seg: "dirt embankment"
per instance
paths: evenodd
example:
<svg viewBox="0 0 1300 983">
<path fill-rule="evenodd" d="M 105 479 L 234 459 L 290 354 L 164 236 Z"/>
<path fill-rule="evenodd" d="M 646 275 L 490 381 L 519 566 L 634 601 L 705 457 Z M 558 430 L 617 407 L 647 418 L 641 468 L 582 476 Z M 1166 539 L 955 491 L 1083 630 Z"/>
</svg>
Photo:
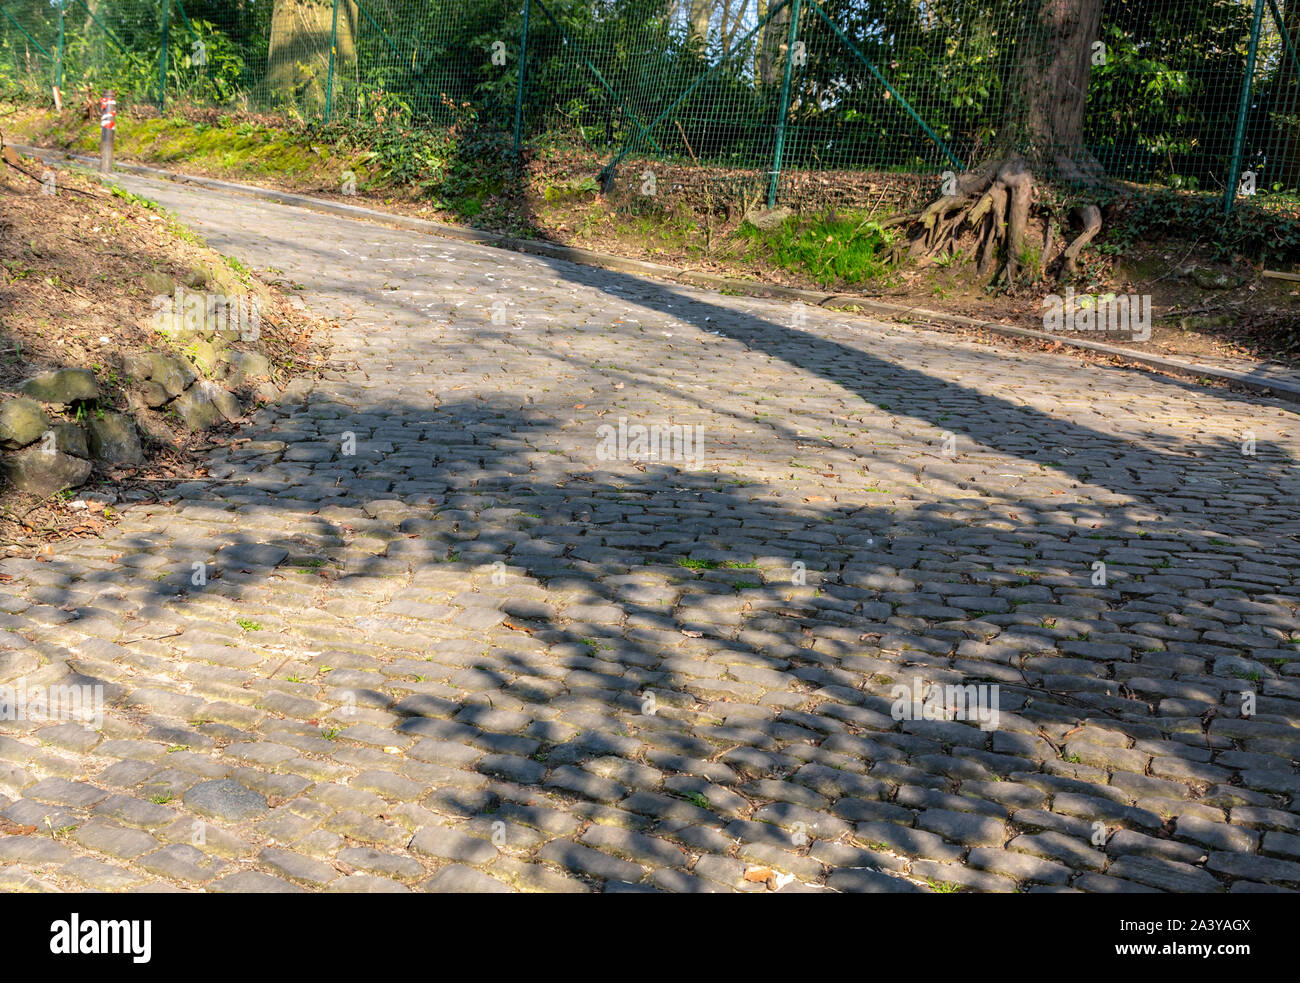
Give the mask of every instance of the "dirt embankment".
<svg viewBox="0 0 1300 983">
<path fill-rule="evenodd" d="M 235 259 L 221 256 L 148 201 L 84 175 L 49 167 L 6 148 L 0 174 L 0 554 L 34 551 L 44 542 L 71 535 L 98 536 L 122 503 L 163 497 L 175 482 L 203 476 L 202 448 L 226 440 L 238 421 L 320 360 L 320 325 L 292 298 L 254 276 Z"/>
</svg>

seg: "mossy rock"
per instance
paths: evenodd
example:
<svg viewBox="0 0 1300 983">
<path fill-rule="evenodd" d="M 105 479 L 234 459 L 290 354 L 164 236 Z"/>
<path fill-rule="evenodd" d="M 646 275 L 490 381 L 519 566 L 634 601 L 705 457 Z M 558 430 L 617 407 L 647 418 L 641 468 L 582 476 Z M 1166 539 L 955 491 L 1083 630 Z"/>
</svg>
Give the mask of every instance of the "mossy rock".
<svg viewBox="0 0 1300 983">
<path fill-rule="evenodd" d="M 13 450 L 32 444 L 42 436 L 49 428 L 49 419 L 39 403 L 30 398 L 17 398 L 6 401 L 0 407 L 0 447 Z"/>
<path fill-rule="evenodd" d="M 1213 270 L 1202 267 L 1197 267 L 1192 270 L 1191 276 L 1194 282 L 1203 289 L 1212 290 L 1223 290 L 1232 289 L 1239 286 L 1244 282 L 1244 278 L 1227 272 Z"/>
<path fill-rule="evenodd" d="M 19 391 L 36 400 L 55 405 L 65 405 L 96 400 L 99 395 L 98 385 L 93 373 L 85 369 L 66 368 L 40 374 L 19 384 Z"/>
<path fill-rule="evenodd" d="M 92 418 L 88 423 L 89 447 L 94 458 L 111 464 L 126 465 L 137 465 L 144 462 L 143 449 L 133 421 L 129 417 L 116 413 L 106 413 L 101 417 Z"/>
<path fill-rule="evenodd" d="M 262 353 L 233 350 L 225 353 L 225 361 L 228 367 L 226 377 L 228 384 L 238 386 L 243 385 L 254 379 L 268 378 L 272 372 L 269 360 Z"/>
<path fill-rule="evenodd" d="M 209 379 L 217 377 L 225 363 L 226 348 L 215 340 L 196 339 L 187 346 L 187 353 L 194 366 L 201 375 Z"/>
<path fill-rule="evenodd" d="M 77 487 L 85 483 L 92 471 L 92 464 L 87 460 L 57 451 L 47 452 L 40 443 L 16 452 L 0 456 L 0 472 L 17 490 L 45 498 L 65 489 Z"/>
<path fill-rule="evenodd" d="M 779 226 L 795 213 L 788 207 L 781 206 L 770 210 L 755 209 L 745 215 L 745 219 L 757 228 L 763 230 L 770 230 Z"/>
<path fill-rule="evenodd" d="M 168 398 L 177 396 L 196 381 L 197 377 L 191 365 L 184 357 L 160 352 L 146 352 L 126 356 L 123 360 L 123 367 L 126 374 L 139 383 L 152 384 L 162 391 L 164 398 L 158 403 L 149 402 L 151 406 L 166 402 Z M 157 393 L 146 385 L 142 385 L 146 394 L 156 397 Z"/>
<path fill-rule="evenodd" d="M 174 397 L 159 383 L 147 380 L 139 384 L 139 393 L 142 403 L 149 408 L 157 409 L 166 405 Z"/>
<path fill-rule="evenodd" d="M 178 396 L 197 381 L 197 376 L 188 361 L 180 356 L 157 353 L 151 353 L 151 372 L 149 378 L 158 383 L 172 396 Z"/>
<path fill-rule="evenodd" d="M 225 421 L 223 416 L 213 401 L 205 396 L 201 385 L 196 385 L 173 401 L 169 407 L 176 412 L 182 424 L 189 430 L 198 431 L 207 430 Z"/>
<path fill-rule="evenodd" d="M 200 382 L 191 387 L 171 404 L 186 427 L 192 430 L 207 430 L 225 421 L 233 421 L 242 417 L 242 410 L 236 397 L 213 382 Z"/>
<path fill-rule="evenodd" d="M 150 296 L 165 296 L 170 297 L 174 295 L 176 286 L 171 277 L 159 272 L 149 272 L 143 275 L 143 283 Z"/>
<path fill-rule="evenodd" d="M 87 458 L 91 456 L 89 448 L 88 437 L 85 429 L 73 423 L 59 422 L 51 428 L 55 436 L 54 446 L 57 450 L 78 457 Z"/>
</svg>

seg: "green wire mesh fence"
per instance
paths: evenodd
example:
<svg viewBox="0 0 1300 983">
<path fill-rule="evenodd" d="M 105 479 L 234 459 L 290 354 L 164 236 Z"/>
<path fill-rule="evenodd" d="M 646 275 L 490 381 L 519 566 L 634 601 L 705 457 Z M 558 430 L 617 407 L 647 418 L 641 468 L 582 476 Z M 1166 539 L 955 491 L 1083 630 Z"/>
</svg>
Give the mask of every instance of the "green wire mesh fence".
<svg viewBox="0 0 1300 983">
<path fill-rule="evenodd" d="M 0 86 L 13 95 L 48 100 L 55 86 L 67 101 L 113 88 L 124 107 L 280 114 L 311 120 L 409 121 L 415 125 L 498 133 L 518 151 L 536 147 L 594 165 L 608 183 L 636 193 L 650 183 L 722 185 L 758 203 L 886 204 L 895 208 L 932 194 L 939 174 L 962 171 L 1015 144 L 1016 105 L 1053 65 L 1027 68 L 1026 53 L 1052 10 L 1096 19 L 1088 60 L 1087 100 L 1074 153 L 1096 161 L 1113 180 L 1222 195 L 1226 209 L 1245 196 L 1300 209 L 1300 0 L 674 0 L 0 0 Z"/>
</svg>

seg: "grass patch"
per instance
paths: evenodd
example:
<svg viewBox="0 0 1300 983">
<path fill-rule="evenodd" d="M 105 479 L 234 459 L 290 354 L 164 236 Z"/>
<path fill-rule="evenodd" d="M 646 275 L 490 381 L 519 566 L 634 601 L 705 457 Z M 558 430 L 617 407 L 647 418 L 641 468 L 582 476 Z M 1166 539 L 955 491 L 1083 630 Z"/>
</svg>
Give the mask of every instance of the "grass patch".
<svg viewBox="0 0 1300 983">
<path fill-rule="evenodd" d="M 717 561 L 701 559 L 695 559 L 680 557 L 675 561 L 678 566 L 694 570 L 705 569 L 711 570 L 719 568 L 722 565 Z"/>
<path fill-rule="evenodd" d="M 959 893 L 961 889 L 959 885 L 949 882 L 937 882 L 931 879 L 927 882 L 935 893 Z"/>
<path fill-rule="evenodd" d="M 896 235 L 870 219 L 828 213 L 807 219 L 791 218 L 772 229 L 762 230 L 747 222 L 740 227 L 739 234 L 767 252 L 774 263 L 782 268 L 805 274 L 824 287 L 836 282 L 854 284 L 887 278 L 892 269 L 886 257 Z"/>
</svg>

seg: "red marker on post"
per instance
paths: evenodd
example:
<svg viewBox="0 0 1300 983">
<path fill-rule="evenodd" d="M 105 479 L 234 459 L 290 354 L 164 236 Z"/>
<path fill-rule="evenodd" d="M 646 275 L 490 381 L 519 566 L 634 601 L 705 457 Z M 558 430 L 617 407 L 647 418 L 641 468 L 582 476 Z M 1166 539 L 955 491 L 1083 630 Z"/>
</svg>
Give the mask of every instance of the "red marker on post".
<svg viewBox="0 0 1300 983">
<path fill-rule="evenodd" d="M 110 91 L 101 98 L 101 130 L 100 153 L 100 172 L 106 174 L 111 173 L 113 169 L 113 159 L 116 111 L 116 101 L 114 93 Z"/>
</svg>

